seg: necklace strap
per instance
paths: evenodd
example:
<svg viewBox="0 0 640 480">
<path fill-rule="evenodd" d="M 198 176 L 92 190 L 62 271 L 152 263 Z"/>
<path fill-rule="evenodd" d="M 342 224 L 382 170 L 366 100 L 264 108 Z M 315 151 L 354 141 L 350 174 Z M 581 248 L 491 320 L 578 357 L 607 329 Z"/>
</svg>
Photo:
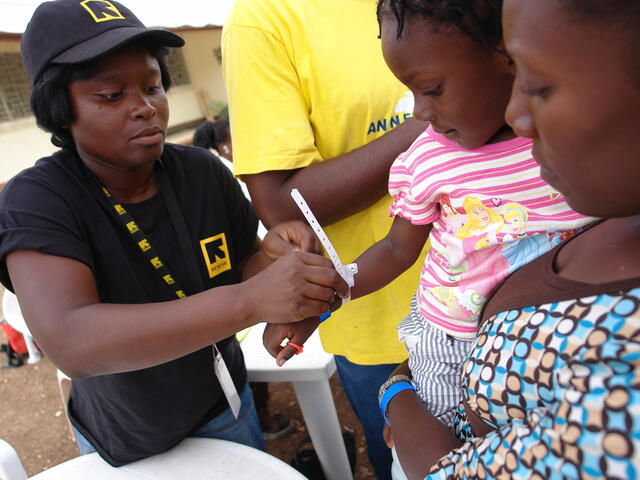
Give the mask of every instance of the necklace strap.
<svg viewBox="0 0 640 480">
<path fill-rule="evenodd" d="M 149 237 L 122 204 L 115 199 L 106 186 L 100 184 L 100 189 L 110 206 L 114 216 L 128 234 L 140 253 L 144 256 L 153 270 L 158 274 L 162 281 L 174 294 L 178 299 L 189 295 L 172 274 L 152 243 Z M 183 216 L 180 210 L 172 187 L 161 163 L 157 162 L 154 171 L 159 183 L 159 189 L 169 212 L 169 216 L 177 235 L 184 259 L 188 263 L 191 270 L 197 272 L 197 264 L 193 250 L 189 248 L 189 236 Z M 200 287 L 202 287 L 202 279 L 197 275 Z"/>
</svg>

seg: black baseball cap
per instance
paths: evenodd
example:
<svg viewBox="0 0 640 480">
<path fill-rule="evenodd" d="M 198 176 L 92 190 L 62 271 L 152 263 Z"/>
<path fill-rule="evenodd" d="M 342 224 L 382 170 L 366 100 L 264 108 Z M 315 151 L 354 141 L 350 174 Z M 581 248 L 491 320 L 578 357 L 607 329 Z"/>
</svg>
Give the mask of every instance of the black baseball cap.
<svg viewBox="0 0 640 480">
<path fill-rule="evenodd" d="M 52 63 L 67 64 L 80 63 L 90 61 L 133 40 L 141 38 L 148 39 L 160 46 L 173 47 L 182 47 L 185 41 L 179 36 L 169 31 L 158 29 L 148 29 L 130 10 L 120 3 L 112 0 L 55 0 L 40 4 L 31 18 L 21 39 L 21 50 L 23 61 L 28 76 L 33 86 L 46 66 Z"/>
</svg>

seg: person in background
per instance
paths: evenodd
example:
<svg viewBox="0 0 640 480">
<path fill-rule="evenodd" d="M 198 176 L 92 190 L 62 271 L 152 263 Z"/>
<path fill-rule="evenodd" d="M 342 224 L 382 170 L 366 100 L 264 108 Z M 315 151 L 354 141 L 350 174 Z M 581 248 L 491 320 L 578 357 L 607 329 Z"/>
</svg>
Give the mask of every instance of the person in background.
<svg viewBox="0 0 640 480">
<path fill-rule="evenodd" d="M 204 148 L 212 150 L 229 170 L 233 173 L 233 148 L 232 144 L 230 126 L 228 118 L 221 118 L 213 121 L 204 121 L 197 126 L 193 136 L 193 146 Z M 262 222 L 259 222 L 258 235 L 262 238 L 266 235 L 267 231 Z M 248 199 L 251 199 L 248 188 L 244 182 L 240 181 L 239 184 L 243 192 Z"/>
<path fill-rule="evenodd" d="M 368 246 L 384 237 L 391 223 L 386 214 L 390 201 L 387 192 L 389 169 L 393 161 L 426 127 L 425 123 L 411 118 L 413 99 L 410 92 L 397 81 L 385 65 L 380 49 L 374 0 L 237 0 L 225 24 L 222 37 L 223 69 L 229 102 L 235 174 L 247 183 L 258 214 L 268 228 L 288 220 L 304 218 L 289 194 L 294 187 L 299 190 L 326 231 L 341 258 L 353 258 Z M 389 478 L 391 455 L 381 436 L 383 421 L 376 402 L 378 389 L 398 363 L 407 357 L 405 347 L 398 341 L 395 326 L 404 317 L 418 278 L 419 268 L 418 263 L 386 288 L 366 298 L 349 303 L 319 328 L 324 349 L 335 355 L 338 372 L 347 397 L 364 429 L 369 460 L 379 479 Z M 265 340 L 281 364 L 296 351 L 290 346 L 280 350 L 280 340 L 290 332 L 285 328 L 269 328 L 265 332 Z M 318 325 L 318 319 L 310 319 L 308 335 Z"/>
<path fill-rule="evenodd" d="M 229 120 L 226 118 L 221 118 L 214 121 L 207 121 L 203 122 L 196 127 L 193 138 L 193 145 L 199 147 L 215 150 L 220 158 L 228 161 L 224 164 L 230 167 L 233 160 L 233 154 L 231 137 Z"/>
<path fill-rule="evenodd" d="M 230 172 L 233 172 L 233 148 L 232 144 L 230 126 L 228 118 L 221 118 L 213 121 L 207 121 L 203 122 L 197 126 L 193 136 L 193 146 L 214 150 L 223 164 L 228 168 Z M 258 236 L 262 239 L 266 235 L 267 230 L 261 221 L 259 221 L 258 230 Z M 246 185 L 243 181 L 238 181 L 240 187 L 246 198 L 251 199 L 249 191 Z"/>
<path fill-rule="evenodd" d="M 97 451 L 110 465 L 119 466 L 168 450 L 188 436 L 220 438 L 264 449 L 259 423 L 246 381 L 246 371 L 235 333 L 258 322 L 292 322 L 325 312 L 348 289 L 327 258 L 307 252 L 321 249 L 311 230 L 299 221 L 273 228 L 261 245 L 256 235 L 257 217 L 231 174 L 213 155 L 203 149 L 165 144 L 169 113 L 166 91 L 171 83 L 164 59 L 166 48 L 183 46 L 182 38 L 168 31 L 147 29 L 126 6 L 112 0 L 108 13 L 94 2 L 59 0 L 38 5 L 21 39 L 22 58 L 33 88 L 31 103 L 38 124 L 52 135 L 52 142 L 61 149 L 12 178 L 0 193 L 0 282 L 17 295 L 24 318 L 37 343 L 56 366 L 73 378 L 68 410 L 81 454 Z"/>
<path fill-rule="evenodd" d="M 640 423 L 638 386 L 640 378 L 640 206 L 640 150 L 636 138 L 640 117 L 640 58 L 637 47 L 640 36 L 640 2 L 625 0 L 505 0 L 503 16 L 505 46 L 518 71 L 506 118 L 517 134 L 533 139 L 533 151 L 543 179 L 564 195 L 568 204 L 578 212 L 604 219 L 509 276 L 488 302 L 482 315 L 478 338 L 463 367 L 464 402 L 460 405 L 453 433 L 422 409 L 416 394 L 408 389 L 393 396 L 387 408 L 396 449 L 409 478 L 481 478 L 545 479 L 576 478 L 637 478 L 640 473 Z"/>
<path fill-rule="evenodd" d="M 193 138 L 193 146 L 199 147 L 215 151 L 222 163 L 233 173 L 233 153 L 229 122 L 227 118 L 222 118 L 214 121 L 206 121 L 197 126 Z M 261 427 L 265 440 L 275 440 L 286 436 L 293 432 L 294 427 L 290 418 L 281 412 L 271 413 L 269 406 L 269 384 L 265 382 L 251 382 L 250 386 L 252 391 Z M 267 232 L 263 224 L 259 221 L 258 232 L 259 238 L 263 239 Z M 251 199 L 248 190 L 244 182 L 238 182 L 246 198 Z"/>
</svg>

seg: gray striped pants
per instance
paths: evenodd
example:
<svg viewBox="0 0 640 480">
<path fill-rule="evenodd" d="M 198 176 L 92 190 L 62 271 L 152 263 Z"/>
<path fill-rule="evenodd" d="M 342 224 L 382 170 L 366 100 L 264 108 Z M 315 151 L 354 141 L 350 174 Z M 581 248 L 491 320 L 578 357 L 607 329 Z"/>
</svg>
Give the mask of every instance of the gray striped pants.
<svg viewBox="0 0 640 480">
<path fill-rule="evenodd" d="M 409 353 L 409 366 L 417 394 L 431 413 L 445 425 L 449 425 L 462 398 L 461 383 L 462 364 L 466 359 L 474 340 L 456 338 L 435 327 L 423 317 L 419 311 L 415 295 L 411 302 L 411 309 L 409 314 L 397 327 L 400 341 L 404 342 Z"/>
</svg>

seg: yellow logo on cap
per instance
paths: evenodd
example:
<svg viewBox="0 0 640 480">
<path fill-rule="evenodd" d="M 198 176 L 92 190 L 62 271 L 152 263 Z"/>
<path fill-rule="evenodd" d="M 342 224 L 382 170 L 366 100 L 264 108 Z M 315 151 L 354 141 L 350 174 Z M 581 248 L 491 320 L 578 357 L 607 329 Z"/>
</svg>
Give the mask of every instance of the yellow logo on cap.
<svg viewBox="0 0 640 480">
<path fill-rule="evenodd" d="M 125 18 L 115 6 L 110 2 L 106 0 L 83 0 L 80 4 L 88 11 L 96 23 L 112 20 L 121 19 Z"/>
</svg>

